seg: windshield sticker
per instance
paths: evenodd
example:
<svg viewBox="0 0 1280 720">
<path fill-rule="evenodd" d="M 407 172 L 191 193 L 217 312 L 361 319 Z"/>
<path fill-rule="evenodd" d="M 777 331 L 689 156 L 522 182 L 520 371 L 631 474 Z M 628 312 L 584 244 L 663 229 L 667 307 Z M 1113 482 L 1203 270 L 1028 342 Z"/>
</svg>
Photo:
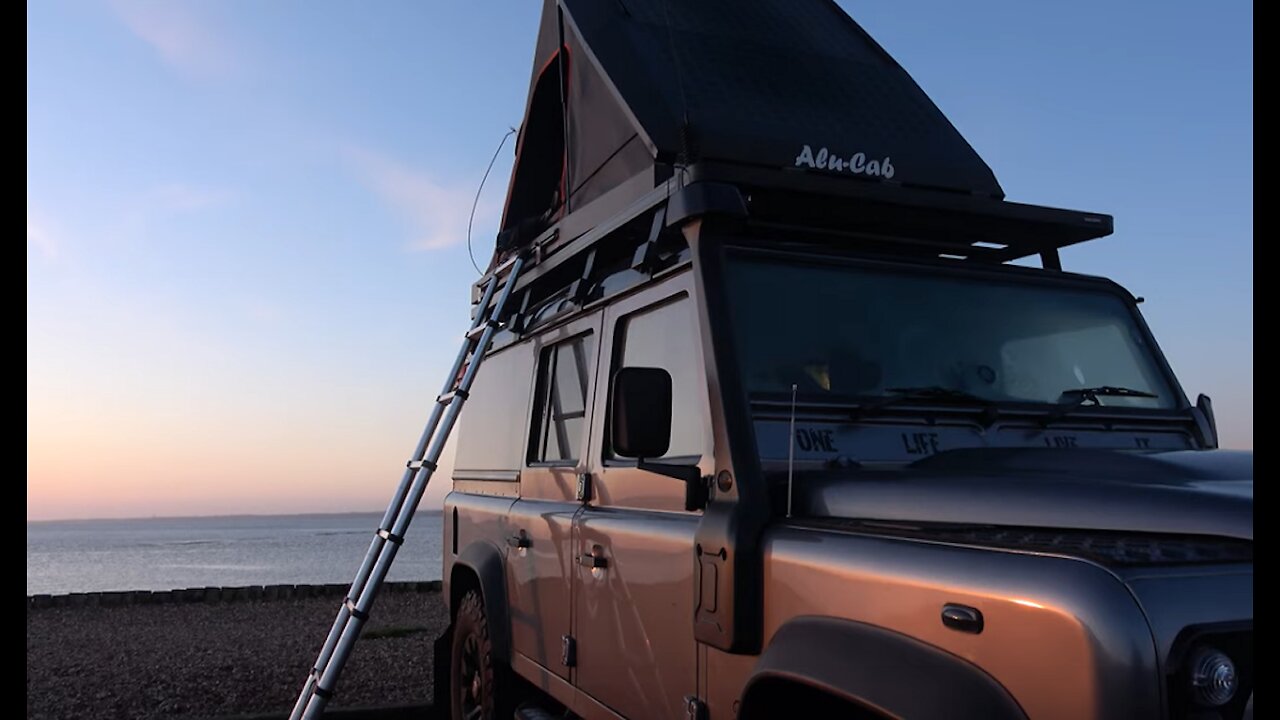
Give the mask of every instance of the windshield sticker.
<svg viewBox="0 0 1280 720">
<path fill-rule="evenodd" d="M 940 451 L 939 435 L 937 432 L 915 432 L 909 433 L 903 432 L 901 436 L 903 447 L 908 455 L 933 455 Z"/>
<path fill-rule="evenodd" d="M 997 425 L 984 430 L 972 425 L 937 425 L 928 428 L 892 423 L 797 423 L 794 434 L 790 435 L 788 422 L 784 420 L 755 420 L 758 447 L 762 458 L 785 461 L 792 452 L 797 461 L 894 461 L 911 462 L 953 450 L 986 447 L 1045 447 L 1058 449 L 1095 448 L 1153 450 L 1188 449 L 1191 445 L 1189 438 L 1182 432 L 1165 432 L 1105 430 L 1046 431 L 1021 425 Z"/>
<path fill-rule="evenodd" d="M 888 156 L 881 159 L 869 159 L 864 152 L 856 152 L 849 156 L 842 156 L 828 150 L 825 146 L 818 149 L 815 154 L 810 145 L 805 144 L 795 159 L 795 167 L 803 167 L 879 177 L 889 179 L 894 176 L 895 170 Z"/>
<path fill-rule="evenodd" d="M 800 428 L 796 429 L 796 445 L 805 452 L 838 452 L 833 435 L 834 431 L 830 429 L 821 429 Z"/>
</svg>

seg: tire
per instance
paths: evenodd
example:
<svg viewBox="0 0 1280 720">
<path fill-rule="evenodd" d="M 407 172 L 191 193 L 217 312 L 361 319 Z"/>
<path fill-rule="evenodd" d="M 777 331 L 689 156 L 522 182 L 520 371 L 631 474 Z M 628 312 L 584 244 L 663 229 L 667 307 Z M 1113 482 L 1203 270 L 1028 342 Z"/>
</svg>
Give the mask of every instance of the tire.
<svg viewBox="0 0 1280 720">
<path fill-rule="evenodd" d="M 515 720 L 563 720 L 563 716 L 554 714 L 544 708 L 539 706 L 525 704 L 515 710 Z"/>
<path fill-rule="evenodd" d="M 455 720 L 497 720 L 511 717 L 511 713 L 501 714 L 504 707 L 498 685 L 503 670 L 494 660 L 487 619 L 479 590 L 469 590 L 460 600 L 454 622 L 450 672 L 450 689 L 451 717 Z"/>
</svg>

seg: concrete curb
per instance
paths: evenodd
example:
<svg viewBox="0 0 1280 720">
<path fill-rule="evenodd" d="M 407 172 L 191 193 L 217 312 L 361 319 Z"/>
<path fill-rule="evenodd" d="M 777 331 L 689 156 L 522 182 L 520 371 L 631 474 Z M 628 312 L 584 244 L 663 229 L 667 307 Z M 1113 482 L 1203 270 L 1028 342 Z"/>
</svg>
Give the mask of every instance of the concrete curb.
<svg viewBox="0 0 1280 720">
<path fill-rule="evenodd" d="M 111 607 L 133 605 L 267 601 L 326 596 L 341 597 L 351 588 L 348 584 L 301 584 L 297 585 L 283 585 L 185 588 L 166 591 L 127 591 L 76 593 L 52 595 L 42 594 L 27 596 L 27 609 L 37 609 L 68 607 Z M 440 592 L 442 585 L 440 580 L 384 583 L 382 591 L 391 593 L 414 592 Z"/>
</svg>

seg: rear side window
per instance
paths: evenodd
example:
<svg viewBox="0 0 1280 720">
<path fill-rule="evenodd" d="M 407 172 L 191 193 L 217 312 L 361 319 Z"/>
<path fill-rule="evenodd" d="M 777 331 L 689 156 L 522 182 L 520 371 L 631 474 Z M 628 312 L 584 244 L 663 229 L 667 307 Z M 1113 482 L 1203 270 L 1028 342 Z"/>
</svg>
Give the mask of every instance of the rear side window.
<svg viewBox="0 0 1280 720">
<path fill-rule="evenodd" d="M 666 369 L 672 379 L 672 424 L 669 448 L 665 458 L 699 458 L 706 447 L 709 434 L 703 411 L 707 394 L 703 371 L 697 360 L 696 347 L 697 339 L 691 303 L 686 296 L 674 301 L 637 312 L 621 319 L 616 326 L 613 372 L 624 367 L 649 367 Z M 616 457 L 610 448 L 607 456 Z"/>
<path fill-rule="evenodd" d="M 479 369 L 464 410 L 460 415 L 454 476 L 468 479 L 499 479 L 515 480 L 523 461 L 523 439 L 526 435 L 530 403 L 530 387 L 535 371 L 535 357 L 532 344 L 524 343 L 506 348 L 485 358 Z M 501 471 L 502 475 L 493 476 L 494 471 Z"/>
<path fill-rule="evenodd" d="M 573 465 L 577 462 L 586 424 L 586 396 L 594 360 L 595 340 L 591 334 L 579 336 L 543 349 L 539 358 L 537 391 L 531 433 L 528 462 L 564 465 Z"/>
</svg>

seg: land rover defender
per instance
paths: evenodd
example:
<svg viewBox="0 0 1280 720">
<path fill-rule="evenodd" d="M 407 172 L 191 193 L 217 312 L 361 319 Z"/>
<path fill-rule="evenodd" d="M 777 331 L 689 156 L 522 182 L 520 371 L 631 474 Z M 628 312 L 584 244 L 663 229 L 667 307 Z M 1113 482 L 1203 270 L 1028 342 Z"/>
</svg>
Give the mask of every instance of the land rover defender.
<svg viewBox="0 0 1280 720">
<path fill-rule="evenodd" d="M 1251 718 L 1254 691 L 1252 453 L 1220 450 L 1209 399 L 1188 400 L 1129 292 L 1110 280 L 1063 271 L 1059 249 L 1111 234 L 1111 216 L 1008 202 L 989 168 L 904 71 L 833 2 L 768 0 L 546 0 L 496 257 L 472 298 L 477 319 L 493 304 L 484 284 L 508 282 L 509 300 L 477 369 L 460 422 L 452 490 L 444 504 L 443 580 L 453 624 L 436 645 L 436 704 L 458 719 L 575 715 L 592 718 Z"/>
</svg>

